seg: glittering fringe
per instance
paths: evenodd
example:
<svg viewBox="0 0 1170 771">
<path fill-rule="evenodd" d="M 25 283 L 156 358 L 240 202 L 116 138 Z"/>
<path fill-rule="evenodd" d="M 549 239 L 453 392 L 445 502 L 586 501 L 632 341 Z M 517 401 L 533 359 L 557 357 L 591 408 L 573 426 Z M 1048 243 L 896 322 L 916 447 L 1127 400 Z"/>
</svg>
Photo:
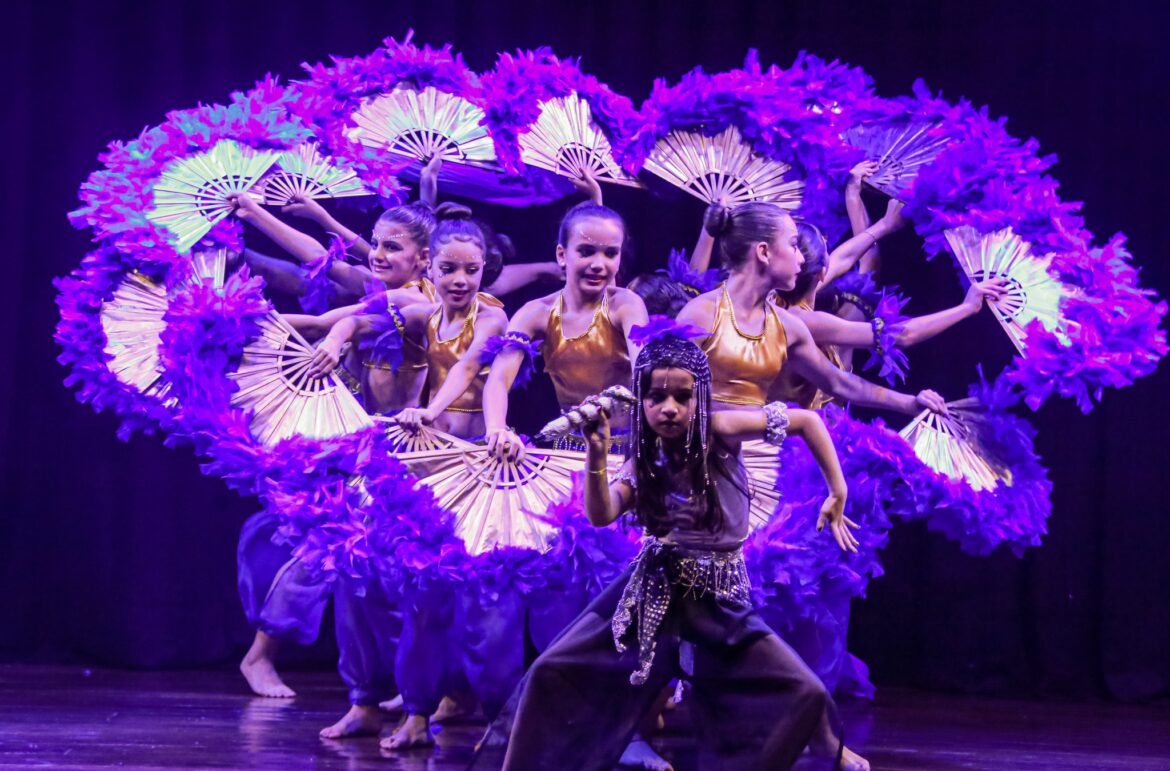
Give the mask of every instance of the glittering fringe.
<svg viewBox="0 0 1170 771">
<path fill-rule="evenodd" d="M 624 589 L 611 623 L 616 649 L 622 653 L 629 647 L 623 640 L 631 627 L 635 627 L 638 649 L 639 668 L 630 675 L 630 683 L 641 686 L 647 681 L 655 654 L 659 629 L 668 612 L 674 587 L 682 587 L 684 597 L 698 598 L 711 594 L 718 599 L 745 605 L 751 605 L 751 589 L 742 549 L 725 552 L 691 550 L 666 544 L 653 537 L 647 537 L 639 554 L 635 560 L 633 572 Z"/>
</svg>

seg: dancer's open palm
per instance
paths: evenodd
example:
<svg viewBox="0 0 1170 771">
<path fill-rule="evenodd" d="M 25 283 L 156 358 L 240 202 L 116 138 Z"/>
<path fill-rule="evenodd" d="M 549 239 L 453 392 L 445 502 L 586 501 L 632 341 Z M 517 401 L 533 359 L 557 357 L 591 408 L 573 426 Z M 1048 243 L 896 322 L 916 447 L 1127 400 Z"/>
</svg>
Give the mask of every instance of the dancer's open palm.
<svg viewBox="0 0 1170 771">
<path fill-rule="evenodd" d="M 817 532 L 822 531 L 827 523 L 835 540 L 843 551 L 857 553 L 859 542 L 849 528 L 859 529 L 859 525 L 854 522 L 844 515 L 845 498 L 831 495 L 824 500 L 817 522 Z"/>
</svg>

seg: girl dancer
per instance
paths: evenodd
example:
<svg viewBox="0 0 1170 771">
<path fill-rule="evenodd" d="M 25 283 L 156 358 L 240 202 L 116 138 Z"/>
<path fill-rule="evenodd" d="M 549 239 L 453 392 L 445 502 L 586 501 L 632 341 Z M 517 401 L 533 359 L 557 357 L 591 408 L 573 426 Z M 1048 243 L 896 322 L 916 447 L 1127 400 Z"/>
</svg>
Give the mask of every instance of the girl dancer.
<svg viewBox="0 0 1170 771">
<path fill-rule="evenodd" d="M 257 631 L 252 645 L 239 666 L 254 693 L 272 697 L 291 697 L 296 694 L 284 684 L 274 664 L 282 639 L 309 645 L 316 637 L 331 587 L 308 576 L 286 548 L 271 542 L 278 523 L 275 516 L 263 511 L 249 519 L 242 528 L 238 551 L 238 587 L 247 618 Z M 423 302 L 433 290 L 421 274 L 429 255 L 429 238 L 434 226 L 434 215 L 424 206 L 414 204 L 387 209 L 375 224 L 372 240 L 375 246 L 369 257 L 370 271 L 388 288 L 407 289 Z M 362 390 L 368 409 L 394 409 L 422 389 L 426 365 L 417 366 L 422 354 L 407 348 L 407 367 L 400 376 L 387 370 L 363 366 L 355 351 L 350 363 L 361 377 Z M 321 249 L 319 244 L 279 220 L 245 195 L 236 199 L 237 215 L 289 249 Z M 311 338 L 328 331 L 331 318 L 354 312 L 356 306 L 319 317 L 291 315 L 285 318 Z M 318 356 L 328 356 L 329 348 Z"/>
<path fill-rule="evenodd" d="M 776 296 L 780 306 L 804 323 L 819 349 L 834 366 L 847 371 L 851 369 L 842 355 L 843 349 L 874 348 L 879 356 L 885 355 L 884 346 L 891 342 L 898 348 L 910 347 L 933 337 L 980 311 L 986 298 L 998 299 L 1007 287 L 1002 278 L 971 284 L 962 303 L 942 311 L 905 320 L 888 340 L 881 332 L 883 321 L 876 317 L 873 322 L 851 321 L 827 312 L 814 310 L 818 287 L 822 286 L 828 270 L 829 257 L 825 239 L 815 227 L 804 223 L 798 223 L 798 247 L 805 260 L 792 289 L 777 291 Z M 804 407 L 818 409 L 832 399 L 789 368 L 784 368 L 770 390 L 770 399 L 799 403 Z"/>
<path fill-rule="evenodd" d="M 945 413 L 944 399 L 927 389 L 914 396 L 898 393 L 875 385 L 833 366 L 819 351 L 805 323 L 790 312 L 776 307 L 769 299 L 774 290 L 792 291 L 804 259 L 799 249 L 799 235 L 793 218 L 782 209 L 770 203 L 752 202 L 729 208 L 710 207 L 704 226 L 716 239 L 722 261 L 730 274 L 721 288 L 702 294 L 687 304 L 678 318 L 710 332 L 700 345 L 711 361 L 712 396 L 716 409 L 765 405 L 769 389 L 785 366 L 827 393 L 861 405 L 913 414 L 925 408 Z"/>
<path fill-rule="evenodd" d="M 497 300 L 478 292 L 482 280 L 492 278 L 500 269 L 498 253 L 488 248 L 490 238 L 465 207 L 444 203 L 437 212 L 438 222 L 430 241 L 430 272 L 439 302 L 435 304 L 418 303 L 404 308 L 388 308 L 406 342 L 422 349 L 433 399 L 426 411 L 412 406 L 398 414 L 398 421 L 412 427 L 431 420 L 427 411 L 434 409 L 434 420 L 442 429 L 466 439 L 481 435 L 483 430 L 480 394 L 486 372 L 478 362 L 479 351 L 489 338 L 504 332 L 508 321 Z M 393 665 L 406 716 L 397 730 L 382 743 L 386 749 L 403 749 L 433 744 L 427 718 L 437 707 L 443 692 L 454 597 L 437 590 L 423 594 L 408 590 L 403 597 L 403 627 Z M 339 638 L 353 641 L 363 660 L 387 662 L 396 636 L 379 602 L 353 598 L 343 625 L 339 625 Z M 387 698 L 388 678 L 380 678 L 381 692 L 351 692 L 352 709 L 340 720 L 320 733 L 325 739 L 378 733 L 382 721 L 377 702 Z M 329 337 L 344 343 L 370 329 L 369 316 L 347 316 L 331 330 Z M 325 361 L 320 371 L 325 371 L 336 362 Z"/>
<path fill-rule="evenodd" d="M 625 574 L 604 591 L 534 663 L 522 692 L 505 760 L 505 768 L 599 769 L 612 767 L 641 719 L 670 678 L 684 675 L 693 683 L 693 702 L 706 745 L 702 768 L 788 768 L 811 739 L 821 752 L 837 753 L 841 746 L 830 723 L 831 703 L 821 683 L 753 611 L 741 547 L 748 530 L 748 487 L 738 445 L 761 436 L 778 445 L 787 431 L 803 435 L 824 473 L 830 490 L 817 526 L 827 525 L 843 549 L 854 544 L 843 511 L 847 491 L 824 425 L 814 413 L 787 410 L 779 403 L 757 410 L 711 414 L 711 375 L 706 358 L 696 344 L 669 335 L 649 341 L 636 358 L 634 381 L 637 398 L 628 460 L 612 484 L 605 476 L 610 422 L 604 412 L 582 430 L 587 442 L 585 508 L 594 525 L 605 526 L 631 510 L 648 532 L 641 553 Z M 679 672 L 676 653 L 683 638 L 695 644 L 692 671 Z"/>
<path fill-rule="evenodd" d="M 488 448 L 502 457 L 521 458 L 525 449 L 519 437 L 507 424 L 508 393 L 523 363 L 525 346 L 540 340 L 544 367 L 552 380 L 560 408 L 567 409 L 612 385 L 630 383 L 632 357 L 637 349 L 628 341 L 628 332 L 634 325 L 645 324 L 648 319 L 643 301 L 633 292 L 612 286 L 620 265 L 625 235 L 624 221 L 616 211 L 589 201 L 570 208 L 560 224 L 555 260 L 565 271 L 565 284 L 561 291 L 525 304 L 510 320 L 507 336 L 514 347 L 504 348 L 494 360 L 483 392 Z"/>
</svg>

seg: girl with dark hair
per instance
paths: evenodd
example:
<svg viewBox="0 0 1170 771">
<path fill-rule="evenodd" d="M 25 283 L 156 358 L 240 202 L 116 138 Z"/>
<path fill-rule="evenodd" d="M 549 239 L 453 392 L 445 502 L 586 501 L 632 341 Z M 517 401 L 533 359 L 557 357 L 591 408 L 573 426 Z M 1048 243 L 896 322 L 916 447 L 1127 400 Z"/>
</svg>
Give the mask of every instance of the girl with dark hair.
<svg viewBox="0 0 1170 771">
<path fill-rule="evenodd" d="M 524 362 L 525 350 L 535 341 L 540 341 L 545 371 L 551 376 L 559 405 L 565 410 L 610 386 L 630 383 L 632 357 L 637 350 L 627 339 L 632 326 L 647 323 L 647 314 L 642 300 L 632 291 L 614 286 L 614 279 L 620 266 L 626 233 L 622 217 L 612 209 L 589 201 L 571 208 L 561 222 L 556 250 L 557 263 L 565 270 L 565 285 L 559 292 L 526 303 L 510 320 L 504 347 L 495 357 L 484 390 L 484 410 L 489 450 L 503 457 L 520 458 L 525 451 L 520 437 L 507 425 L 508 393 Z"/>
<path fill-rule="evenodd" d="M 613 481 L 606 476 L 610 418 L 603 412 L 582 428 L 587 443 L 584 508 L 594 526 L 606 526 L 630 510 L 647 532 L 640 554 L 626 572 L 590 604 L 533 664 L 521 692 L 505 760 L 505 768 L 610 769 L 638 724 L 671 677 L 684 677 L 692 682 L 692 698 L 705 743 L 700 768 L 789 768 L 811 740 L 816 749 L 838 758 L 845 752 L 831 723 L 832 704 L 822 685 L 793 652 L 759 619 L 752 607 L 741 545 L 748 533 L 748 487 L 739 444 L 760 437 L 779 445 L 787 433 L 803 436 L 824 474 L 830 490 L 816 526 L 829 528 L 843 549 L 851 546 L 850 522 L 842 515 L 847 491 L 826 429 L 816 414 L 771 403 L 765 409 L 711 414 L 711 375 L 706 357 L 695 344 L 669 334 L 649 341 L 637 356 L 634 379 L 637 400 L 627 461 Z M 677 654 L 684 639 L 694 646 L 693 664 L 683 672 Z"/>
<path fill-rule="evenodd" d="M 819 287 L 823 286 L 829 265 L 829 255 L 824 237 L 813 225 L 797 222 L 798 248 L 805 259 L 792 289 L 775 292 L 779 305 L 805 324 L 818 348 L 835 367 L 848 371 L 852 368 L 842 353 L 857 348 L 876 349 L 877 356 L 882 356 L 887 343 L 904 349 L 938 335 L 964 319 L 977 314 L 987 298 L 998 299 L 1007 288 L 1003 279 L 992 279 L 971 285 L 962 303 L 943 311 L 902 320 L 888 337 L 882 334 L 883 325 L 891 321 L 875 315 L 870 322 L 848 320 L 828 312 L 814 310 Z M 817 409 L 832 400 L 813 385 L 786 367 L 771 387 L 769 398 L 798 403 L 803 407 Z"/>
<path fill-rule="evenodd" d="M 427 422 L 464 439 L 483 434 L 481 393 L 486 370 L 479 363 L 480 350 L 488 339 L 504 332 L 508 320 L 498 300 L 479 291 L 481 284 L 499 274 L 499 252 L 489 249 L 490 237 L 468 208 L 448 202 L 437 207 L 437 224 L 430 238 L 430 274 L 439 302 L 387 308 L 404 343 L 421 349 L 430 391 L 428 407 L 408 406 L 395 416 L 401 424 L 414 427 Z M 383 724 L 378 705 L 389 697 L 391 665 L 402 696 L 405 717 L 399 728 L 382 742 L 386 749 L 396 750 L 433 744 L 428 717 L 439 707 L 450 662 L 446 654 L 454 600 L 444 591 L 410 591 L 403 597 L 401 638 L 382 592 L 367 590 L 367 597 L 350 599 L 343 636 L 360 652 L 352 658 L 379 676 L 360 678 L 361 689 L 351 688 L 351 710 L 337 722 L 320 732 L 324 739 L 376 734 Z M 335 342 L 348 342 L 371 329 L 371 316 L 353 314 L 338 322 L 328 336 Z"/>
<path fill-rule="evenodd" d="M 771 203 L 753 202 L 730 208 L 710 208 L 704 226 L 715 237 L 718 250 L 729 275 L 725 284 L 692 300 L 679 315 L 679 321 L 693 324 L 710 333 L 700 344 L 710 359 L 713 383 L 712 396 L 716 409 L 763 405 L 782 368 L 788 367 L 830 395 L 862 405 L 912 414 L 924 408 L 945 413 L 945 401 L 934 391 L 924 390 L 914 397 L 877 386 L 833 366 L 821 353 L 803 321 L 769 300 L 774 291 L 792 291 L 805 259 L 799 248 L 800 234 L 791 215 Z M 857 236 L 841 247 L 850 253 L 860 248 Z"/>
</svg>

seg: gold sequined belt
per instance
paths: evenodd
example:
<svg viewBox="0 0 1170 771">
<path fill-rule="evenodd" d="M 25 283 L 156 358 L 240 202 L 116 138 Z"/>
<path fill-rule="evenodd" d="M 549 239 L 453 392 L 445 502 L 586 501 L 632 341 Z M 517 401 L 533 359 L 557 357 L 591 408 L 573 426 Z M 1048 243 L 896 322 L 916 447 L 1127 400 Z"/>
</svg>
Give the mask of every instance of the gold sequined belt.
<svg viewBox="0 0 1170 771">
<path fill-rule="evenodd" d="M 674 587 L 683 587 L 685 596 L 698 598 L 710 594 L 721 600 L 730 601 L 740 605 L 750 605 L 750 583 L 741 547 L 731 551 L 694 550 L 666 543 L 651 536 L 643 539 L 643 546 L 634 562 L 634 569 L 624 589 L 611 623 L 616 649 L 623 653 L 628 647 L 624 640 L 631 627 L 635 627 L 639 666 L 630 676 L 630 682 L 638 686 L 646 682 L 653 662 L 659 629 L 669 609 Z"/>
</svg>

